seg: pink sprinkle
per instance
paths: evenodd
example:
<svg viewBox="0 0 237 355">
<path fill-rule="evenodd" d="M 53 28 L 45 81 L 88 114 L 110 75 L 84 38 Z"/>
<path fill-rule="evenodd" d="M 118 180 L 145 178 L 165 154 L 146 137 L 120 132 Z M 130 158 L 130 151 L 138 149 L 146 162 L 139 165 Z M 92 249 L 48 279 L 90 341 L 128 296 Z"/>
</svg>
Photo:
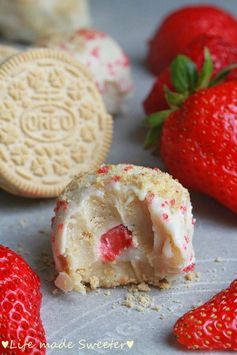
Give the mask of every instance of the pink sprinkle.
<svg viewBox="0 0 237 355">
<path fill-rule="evenodd" d="M 94 48 L 91 50 L 91 55 L 96 58 L 99 58 L 99 53 L 100 49 L 98 46 Z"/>
<path fill-rule="evenodd" d="M 162 203 L 161 206 L 162 207 L 164 208 L 166 206 L 165 203 Z"/>
<path fill-rule="evenodd" d="M 183 244 L 183 248 L 186 252 L 187 249 L 187 245 L 185 244 Z"/>
<path fill-rule="evenodd" d="M 162 215 L 163 220 L 166 221 L 167 221 L 169 217 L 168 214 L 164 213 Z"/>
<path fill-rule="evenodd" d="M 190 237 L 185 235 L 184 238 L 187 244 L 190 242 Z"/>
<path fill-rule="evenodd" d="M 113 76 L 114 74 L 115 76 L 115 73 L 114 68 L 112 63 L 108 63 L 107 66 L 109 73 L 109 74 Z"/>
<path fill-rule="evenodd" d="M 173 206 L 175 205 L 175 199 L 173 199 L 170 201 L 170 205 Z"/>
<path fill-rule="evenodd" d="M 121 62 L 122 64 L 122 66 L 127 67 L 129 66 L 129 61 L 128 57 L 124 54 L 124 55 Z"/>
<path fill-rule="evenodd" d="M 119 176 L 113 176 L 112 179 L 113 182 L 117 182 L 122 178 Z"/>
<path fill-rule="evenodd" d="M 134 168 L 133 167 L 132 165 L 131 165 L 126 165 L 123 170 L 126 172 Z"/>
<path fill-rule="evenodd" d="M 58 208 L 62 208 L 65 212 L 68 208 L 69 204 L 68 202 L 64 200 L 60 200 L 59 202 L 58 200 Z"/>
<path fill-rule="evenodd" d="M 157 172 L 161 171 L 158 167 L 153 168 L 154 171 L 159 171 Z"/>
<path fill-rule="evenodd" d="M 192 224 L 195 225 L 196 223 L 196 218 L 192 218 Z"/>
<path fill-rule="evenodd" d="M 107 174 L 109 170 L 109 167 L 104 165 L 105 166 L 102 166 L 98 169 L 96 173 L 99 174 Z"/>
<path fill-rule="evenodd" d="M 106 37 L 106 34 L 102 32 L 96 31 L 92 29 L 82 29 L 77 32 L 80 35 L 85 36 L 83 37 L 87 40 L 93 40 L 97 38 L 102 38 Z"/>
<path fill-rule="evenodd" d="M 182 271 L 186 273 L 187 273 L 194 270 L 195 268 L 195 263 L 193 263 L 183 269 Z"/>
<path fill-rule="evenodd" d="M 191 254 L 189 259 L 190 263 L 193 259 L 193 255 Z"/>
<path fill-rule="evenodd" d="M 155 196 L 154 193 L 148 192 L 146 196 L 146 198 L 149 204 L 151 204 Z"/>
<path fill-rule="evenodd" d="M 58 224 L 57 228 L 59 229 L 57 230 L 62 230 L 64 226 L 62 223 L 60 224 Z"/>
<path fill-rule="evenodd" d="M 180 208 L 180 209 L 183 215 L 184 214 L 186 214 L 184 213 L 188 210 L 187 209 L 186 207 L 182 205 Z"/>
</svg>

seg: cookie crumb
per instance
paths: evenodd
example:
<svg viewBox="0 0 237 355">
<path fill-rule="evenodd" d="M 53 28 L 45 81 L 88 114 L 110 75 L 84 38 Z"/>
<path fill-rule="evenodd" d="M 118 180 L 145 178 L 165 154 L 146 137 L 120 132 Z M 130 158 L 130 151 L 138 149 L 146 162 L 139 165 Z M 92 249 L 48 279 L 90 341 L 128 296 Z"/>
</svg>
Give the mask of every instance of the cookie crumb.
<svg viewBox="0 0 237 355">
<path fill-rule="evenodd" d="M 157 312 L 160 312 L 161 308 L 161 305 L 154 305 L 151 309 Z"/>
<path fill-rule="evenodd" d="M 135 297 L 133 295 L 129 294 L 128 294 L 124 300 L 123 302 L 122 300 L 122 305 L 129 308 L 134 308 L 135 306 Z"/>
<path fill-rule="evenodd" d="M 21 219 L 19 223 L 20 223 L 20 225 L 24 228 L 28 223 L 29 222 L 25 219 Z"/>
<path fill-rule="evenodd" d="M 221 257 L 216 257 L 214 260 L 214 262 L 219 263 L 222 261 Z"/>
<path fill-rule="evenodd" d="M 152 299 L 149 295 L 145 294 L 141 295 L 139 295 L 138 298 L 138 303 L 141 305 L 146 308 L 150 307 L 151 303 L 152 303 Z"/>
<path fill-rule="evenodd" d="M 52 292 L 53 295 L 56 295 L 60 292 L 58 288 L 55 288 Z"/>
<path fill-rule="evenodd" d="M 185 280 L 190 281 L 194 281 L 195 279 L 199 279 L 201 275 L 201 273 L 199 272 L 189 272 L 189 273 L 185 275 Z"/>
<path fill-rule="evenodd" d="M 104 292 L 105 297 L 106 296 L 110 296 L 111 294 L 112 293 L 108 290 Z"/>
<path fill-rule="evenodd" d="M 95 276 L 91 276 L 89 280 L 91 289 L 93 290 L 97 289 L 99 285 L 99 281 L 98 277 Z"/>
<path fill-rule="evenodd" d="M 137 287 L 138 291 L 147 292 L 151 291 L 150 287 L 144 282 L 140 283 Z"/>
<path fill-rule="evenodd" d="M 162 290 L 166 289 L 170 289 L 171 285 L 171 284 L 168 280 L 164 279 L 163 279 L 159 281 L 159 288 Z"/>
</svg>

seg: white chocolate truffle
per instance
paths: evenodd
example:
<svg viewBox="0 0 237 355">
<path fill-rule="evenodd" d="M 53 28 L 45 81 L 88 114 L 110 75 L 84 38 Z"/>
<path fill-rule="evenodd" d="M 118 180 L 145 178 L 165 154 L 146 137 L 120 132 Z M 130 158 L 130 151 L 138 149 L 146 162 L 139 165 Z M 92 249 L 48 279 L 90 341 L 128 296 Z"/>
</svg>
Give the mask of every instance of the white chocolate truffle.
<svg viewBox="0 0 237 355">
<path fill-rule="evenodd" d="M 188 272 L 194 268 L 194 253 L 192 244 L 193 226 L 192 208 L 188 191 L 169 175 L 158 170 L 138 166 L 122 165 L 104 165 L 95 173 L 82 174 L 75 178 L 59 199 L 55 210 L 56 214 L 52 221 L 52 245 L 56 268 L 59 273 L 55 285 L 65 291 L 76 290 L 80 292 L 86 292 L 86 285 L 93 289 L 97 287 L 113 287 L 132 283 L 136 284 L 143 282 L 162 287 L 182 273 Z"/>
<path fill-rule="evenodd" d="M 87 0 L 69 0 L 65 1 L 59 0 L 0 0 L 0 32 L 7 38 L 13 40 L 18 40 L 26 42 L 33 42 L 43 37 L 58 33 L 67 33 L 76 29 L 77 28 L 88 26 L 90 22 Z"/>
<path fill-rule="evenodd" d="M 93 75 L 99 90 L 102 95 L 108 111 L 112 114 L 118 113 L 123 109 L 125 100 L 131 93 L 133 89 L 129 60 L 125 53 L 115 40 L 105 33 L 92 29 L 81 29 L 63 38 L 58 36 L 44 40 L 39 43 L 39 46 L 53 47 L 53 48 L 65 50 L 88 67 Z"/>
</svg>

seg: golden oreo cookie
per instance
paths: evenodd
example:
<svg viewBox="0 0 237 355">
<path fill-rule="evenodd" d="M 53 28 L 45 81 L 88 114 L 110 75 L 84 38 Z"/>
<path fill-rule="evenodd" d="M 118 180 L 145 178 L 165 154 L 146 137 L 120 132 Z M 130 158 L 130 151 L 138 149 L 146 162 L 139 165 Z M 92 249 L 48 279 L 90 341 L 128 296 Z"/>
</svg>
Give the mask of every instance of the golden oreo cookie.
<svg viewBox="0 0 237 355">
<path fill-rule="evenodd" d="M 103 162 L 107 154 L 112 139 L 112 118 L 107 113 L 101 97 L 88 70 L 82 65 L 63 52 L 45 49 L 39 49 L 17 54 L 1 65 L 0 70 L 0 184 L 2 188 L 15 194 L 30 197 L 53 197 L 58 195 L 65 187 L 75 174 L 95 168 Z"/>
</svg>

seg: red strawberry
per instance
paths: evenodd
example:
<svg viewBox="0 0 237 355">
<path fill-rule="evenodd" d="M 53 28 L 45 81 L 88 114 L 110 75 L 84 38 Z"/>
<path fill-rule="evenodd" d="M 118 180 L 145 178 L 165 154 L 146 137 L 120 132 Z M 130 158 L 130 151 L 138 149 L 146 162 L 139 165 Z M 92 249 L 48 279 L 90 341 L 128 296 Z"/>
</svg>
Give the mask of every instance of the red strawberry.
<svg viewBox="0 0 237 355">
<path fill-rule="evenodd" d="M 213 71 L 212 76 L 216 75 L 218 71 L 229 65 L 237 62 L 237 47 L 230 45 L 221 38 L 216 36 L 201 35 L 188 45 L 182 53 L 190 58 L 194 61 L 197 66 L 198 71 L 200 71 L 203 65 L 204 59 L 204 48 L 208 48 L 211 54 L 214 68 Z M 151 114 L 158 111 L 163 110 L 168 108 L 169 106 L 166 100 L 164 92 L 164 86 L 166 86 L 172 90 L 174 89 L 170 77 L 170 71 L 168 66 L 159 76 L 156 80 L 152 89 L 147 97 L 144 102 L 144 107 L 146 114 Z M 230 80 L 237 79 L 237 70 L 231 71 L 226 80 Z"/>
<path fill-rule="evenodd" d="M 168 66 L 175 56 L 183 51 L 192 40 L 202 34 L 216 35 L 221 37 L 228 43 L 236 46 L 237 40 L 237 20 L 229 14 L 223 10 L 212 6 L 191 6 L 187 7 L 184 7 L 167 16 L 150 42 L 148 55 L 148 59 L 147 59 L 150 70 L 157 75 Z"/>
<path fill-rule="evenodd" d="M 147 122 L 150 128 L 146 141 L 146 147 L 156 144 L 161 124 L 164 123 L 161 136 L 160 147 L 160 154 L 168 171 L 184 185 L 188 188 L 205 193 L 215 198 L 233 211 L 237 213 L 237 81 L 231 81 L 219 84 L 220 80 L 229 71 L 225 69 L 210 81 L 212 65 L 211 58 L 206 49 L 204 64 L 199 76 L 195 65 L 190 59 L 182 55 L 178 56 L 171 66 L 173 84 L 177 91 L 176 93 L 166 89 L 166 96 L 171 108 L 148 117 Z"/>
<path fill-rule="evenodd" d="M 177 321 L 174 327 L 174 334 L 179 342 L 184 345 L 189 349 L 212 350 L 237 350 L 237 280 L 234 280 L 228 288 L 222 291 L 206 303 L 203 305 L 187 313 Z"/>
<path fill-rule="evenodd" d="M 128 230 L 125 226 L 121 224 L 109 230 L 104 234 L 102 236 L 100 240 L 100 250 L 102 258 L 105 261 L 113 261 L 120 255 L 122 251 L 132 246 L 132 232 Z"/>
<path fill-rule="evenodd" d="M 45 349 L 40 349 L 40 343 L 46 343 L 45 334 L 40 317 L 40 307 L 42 297 L 40 291 L 40 282 L 38 277 L 21 257 L 6 247 L 0 245 L 0 329 L 0 354 L 45 354 Z"/>
</svg>

